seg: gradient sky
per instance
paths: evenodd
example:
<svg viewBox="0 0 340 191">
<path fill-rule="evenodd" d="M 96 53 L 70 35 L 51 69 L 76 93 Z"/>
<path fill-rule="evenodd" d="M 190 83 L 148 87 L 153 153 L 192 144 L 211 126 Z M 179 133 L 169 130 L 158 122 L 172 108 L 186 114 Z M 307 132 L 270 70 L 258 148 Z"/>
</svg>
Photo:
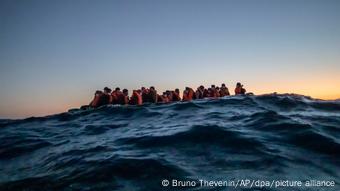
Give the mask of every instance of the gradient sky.
<svg viewBox="0 0 340 191">
<path fill-rule="evenodd" d="M 16 118 L 45 115 L 65 111 L 70 108 L 86 104 L 92 99 L 94 91 L 105 86 L 126 88 L 130 90 L 144 86 L 154 85 L 159 91 L 190 86 L 195 87 L 201 84 L 205 85 L 226 83 L 231 91 L 238 80 L 244 83 L 247 90 L 258 94 L 274 92 L 303 94 L 318 98 L 327 99 L 340 98 L 340 1 L 336 0 L 248 0 L 223 1 L 211 0 L 177 0 L 161 1 L 123 0 L 119 1 L 111 0 L 53 0 L 0 0 L 0 118 Z"/>
</svg>

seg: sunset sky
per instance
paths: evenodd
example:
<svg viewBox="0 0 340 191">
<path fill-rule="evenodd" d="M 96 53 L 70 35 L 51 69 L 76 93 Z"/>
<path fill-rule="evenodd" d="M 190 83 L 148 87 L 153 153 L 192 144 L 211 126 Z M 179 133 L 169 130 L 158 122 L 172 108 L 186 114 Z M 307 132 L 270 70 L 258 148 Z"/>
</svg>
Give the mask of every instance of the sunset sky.
<svg viewBox="0 0 340 191">
<path fill-rule="evenodd" d="M 235 83 L 240 80 L 248 91 L 257 94 L 276 92 L 281 93 L 297 93 L 323 99 L 340 99 L 340 0 L 286 0 L 282 1 L 262 0 L 163 0 L 159 1 L 127 0 L 72 0 L 0 0 L 0 118 L 19 118 L 33 116 L 42 116 L 65 111 L 86 104 L 92 99 L 94 91 L 105 86 L 126 88 L 130 90 L 153 85 L 160 91 L 188 86 L 195 88 L 199 85 L 205 85 L 226 83 L 230 90 L 234 89 Z"/>
</svg>

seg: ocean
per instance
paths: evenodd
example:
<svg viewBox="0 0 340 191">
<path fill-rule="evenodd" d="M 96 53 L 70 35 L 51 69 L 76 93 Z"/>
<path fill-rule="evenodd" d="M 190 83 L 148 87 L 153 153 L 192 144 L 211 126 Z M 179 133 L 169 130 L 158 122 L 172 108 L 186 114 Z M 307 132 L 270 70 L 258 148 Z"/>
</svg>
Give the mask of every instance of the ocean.
<svg viewBox="0 0 340 191">
<path fill-rule="evenodd" d="M 272 94 L 256 96 L 233 96 L 216 99 L 207 99 L 167 104 L 148 104 L 141 106 L 122 106 L 112 105 L 90 110 L 74 109 L 64 113 L 43 117 L 35 117 L 19 120 L 0 120 L 0 190 L 139 190 L 143 191 L 162 190 L 334 190 L 340 191 L 340 101 L 323 101 L 304 96 L 288 94 Z"/>
</svg>

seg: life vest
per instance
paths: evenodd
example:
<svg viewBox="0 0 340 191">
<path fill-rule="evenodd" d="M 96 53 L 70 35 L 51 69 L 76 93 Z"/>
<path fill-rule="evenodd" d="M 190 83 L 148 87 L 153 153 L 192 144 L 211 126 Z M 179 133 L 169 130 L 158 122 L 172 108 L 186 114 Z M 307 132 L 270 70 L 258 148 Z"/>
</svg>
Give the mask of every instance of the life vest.
<svg viewBox="0 0 340 191">
<path fill-rule="evenodd" d="M 217 89 L 215 92 L 215 96 L 217 97 L 221 97 L 219 91 Z"/>
<path fill-rule="evenodd" d="M 126 104 L 126 96 L 122 93 L 120 92 L 116 94 L 117 98 L 117 104 L 124 105 Z"/>
<path fill-rule="evenodd" d="M 194 92 L 193 89 L 190 88 L 188 92 L 188 97 L 189 101 L 195 99 L 195 97 L 196 97 Z"/>
<path fill-rule="evenodd" d="M 187 93 L 183 93 L 183 96 L 182 101 L 189 101 Z"/>
<path fill-rule="evenodd" d="M 133 93 L 129 101 L 129 104 L 132 105 L 137 105 L 138 100 L 137 96 Z"/>
<path fill-rule="evenodd" d="M 116 91 L 115 93 L 114 91 L 111 95 L 111 104 L 118 104 L 118 99 Z"/>
<path fill-rule="evenodd" d="M 235 90 L 235 95 L 244 94 L 245 94 L 246 90 L 244 88 L 240 87 L 236 87 Z"/>
<path fill-rule="evenodd" d="M 191 101 L 194 97 L 194 92 L 191 88 L 189 89 L 184 91 L 183 94 L 183 99 L 181 100 L 186 101 Z"/>
<path fill-rule="evenodd" d="M 90 106 L 95 108 L 99 106 L 98 105 L 100 98 L 101 95 L 95 95 L 94 99 L 93 100 L 90 104 Z"/>
<path fill-rule="evenodd" d="M 137 105 L 142 105 L 143 103 L 142 97 L 139 93 L 135 92 L 134 95 L 137 99 Z"/>
</svg>

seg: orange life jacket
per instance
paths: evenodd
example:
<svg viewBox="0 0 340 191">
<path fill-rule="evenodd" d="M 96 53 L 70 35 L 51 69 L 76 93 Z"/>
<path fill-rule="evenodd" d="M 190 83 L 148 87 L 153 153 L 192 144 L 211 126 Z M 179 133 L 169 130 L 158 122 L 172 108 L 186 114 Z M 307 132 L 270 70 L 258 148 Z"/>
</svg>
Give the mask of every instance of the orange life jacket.
<svg viewBox="0 0 340 191">
<path fill-rule="evenodd" d="M 100 98 L 100 95 L 95 95 L 94 99 L 93 100 L 90 104 L 90 106 L 95 108 L 98 107 L 99 102 Z"/>
<path fill-rule="evenodd" d="M 235 90 L 235 94 L 237 95 L 242 93 L 242 87 L 236 87 Z"/>
<path fill-rule="evenodd" d="M 187 99 L 188 97 L 188 101 L 191 101 L 194 97 L 194 93 L 193 89 L 190 88 L 188 92 Z"/>
<path fill-rule="evenodd" d="M 189 93 L 185 91 L 184 93 L 183 91 L 183 96 L 182 101 L 189 101 L 188 94 Z"/>
<path fill-rule="evenodd" d="M 246 93 L 246 90 L 244 88 L 240 87 L 236 87 L 235 90 L 235 95 L 244 94 Z"/>
<path fill-rule="evenodd" d="M 137 98 L 137 105 L 142 105 L 143 103 L 142 96 L 138 93 L 136 91 L 135 95 Z"/>
</svg>

